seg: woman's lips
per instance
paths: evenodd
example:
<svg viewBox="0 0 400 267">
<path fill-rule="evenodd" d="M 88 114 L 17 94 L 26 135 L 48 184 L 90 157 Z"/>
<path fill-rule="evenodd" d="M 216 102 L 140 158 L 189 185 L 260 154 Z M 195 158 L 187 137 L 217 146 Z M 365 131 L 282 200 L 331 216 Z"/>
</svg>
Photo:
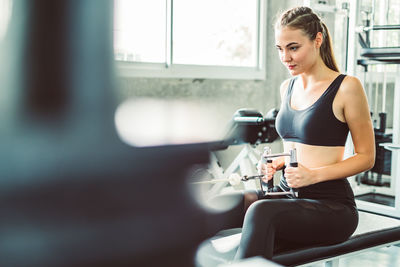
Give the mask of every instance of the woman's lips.
<svg viewBox="0 0 400 267">
<path fill-rule="evenodd" d="M 291 69 L 295 68 L 296 65 L 288 65 L 288 69 L 293 70 Z"/>
</svg>

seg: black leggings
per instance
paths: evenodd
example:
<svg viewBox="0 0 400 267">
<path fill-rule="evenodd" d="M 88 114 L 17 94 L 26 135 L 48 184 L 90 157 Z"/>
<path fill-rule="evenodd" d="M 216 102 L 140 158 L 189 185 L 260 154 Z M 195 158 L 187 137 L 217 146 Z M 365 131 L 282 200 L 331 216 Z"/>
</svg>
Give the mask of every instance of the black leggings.
<svg viewBox="0 0 400 267">
<path fill-rule="evenodd" d="M 270 260 L 273 255 L 286 250 L 313 245 L 332 244 L 342 242 L 346 240 L 352 235 L 356 228 L 358 223 L 358 212 L 354 206 L 345 204 L 331 200 L 327 200 L 275 198 L 276 199 L 261 199 L 255 202 L 250 206 L 245 215 L 237 209 L 232 211 L 233 216 L 229 217 L 229 227 L 240 227 L 239 225 L 243 220 L 242 235 L 240 245 L 235 258 L 240 259 L 255 256 L 262 256 Z"/>
</svg>

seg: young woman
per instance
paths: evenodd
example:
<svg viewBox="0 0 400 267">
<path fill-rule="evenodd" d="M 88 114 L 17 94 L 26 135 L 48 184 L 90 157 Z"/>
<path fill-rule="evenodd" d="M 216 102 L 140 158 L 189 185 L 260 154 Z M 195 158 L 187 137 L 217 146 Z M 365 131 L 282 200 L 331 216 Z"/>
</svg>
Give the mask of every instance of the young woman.
<svg viewBox="0 0 400 267">
<path fill-rule="evenodd" d="M 352 235 L 358 225 L 358 215 L 352 190 L 346 178 L 372 168 L 375 160 L 375 150 L 374 135 L 367 100 L 361 84 L 357 78 L 340 74 L 333 55 L 330 37 L 327 27 L 309 7 L 296 7 L 283 13 L 275 24 L 275 40 L 281 61 L 293 77 L 283 82 L 280 88 L 282 103 L 276 122 L 277 130 L 283 140 L 285 152 L 296 147 L 297 153 L 298 167 L 289 167 L 284 158 L 276 158 L 272 164 L 259 164 L 259 169 L 268 181 L 277 170 L 284 170 L 280 183 L 274 190 L 287 191 L 291 188 L 298 190 L 298 198 L 260 199 L 250 205 L 244 219 L 241 243 L 235 258 L 243 258 L 260 255 L 269 258 L 278 250 L 311 245 L 336 243 L 344 241 Z M 343 160 L 345 144 L 349 131 L 354 145 L 354 155 Z M 252 197 L 248 194 L 246 202 L 251 202 Z"/>
</svg>

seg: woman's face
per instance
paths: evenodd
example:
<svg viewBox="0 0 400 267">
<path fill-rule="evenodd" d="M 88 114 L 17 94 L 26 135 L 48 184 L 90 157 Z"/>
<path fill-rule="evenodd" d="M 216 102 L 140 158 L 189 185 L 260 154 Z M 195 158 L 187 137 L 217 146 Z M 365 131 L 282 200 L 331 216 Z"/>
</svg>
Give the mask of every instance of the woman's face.
<svg viewBox="0 0 400 267">
<path fill-rule="evenodd" d="M 304 34 L 302 30 L 298 29 L 293 29 L 286 27 L 284 27 L 275 31 L 275 40 L 277 49 L 278 49 L 281 62 L 287 67 L 289 71 L 293 76 L 306 72 L 312 68 L 317 61 L 319 54 L 319 44 L 317 40 L 311 40 Z"/>
</svg>

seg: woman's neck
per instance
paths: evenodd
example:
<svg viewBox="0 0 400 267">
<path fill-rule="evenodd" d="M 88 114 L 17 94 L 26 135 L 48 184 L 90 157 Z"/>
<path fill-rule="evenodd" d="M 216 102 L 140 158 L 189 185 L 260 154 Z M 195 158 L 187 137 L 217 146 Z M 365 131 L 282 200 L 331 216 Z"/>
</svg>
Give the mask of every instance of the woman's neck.
<svg viewBox="0 0 400 267">
<path fill-rule="evenodd" d="M 304 72 L 299 75 L 301 78 L 303 86 L 303 88 L 306 88 L 311 85 L 325 80 L 331 80 L 335 78 L 339 73 L 327 67 L 323 61 L 321 57 L 316 62 L 308 71 Z"/>
</svg>

